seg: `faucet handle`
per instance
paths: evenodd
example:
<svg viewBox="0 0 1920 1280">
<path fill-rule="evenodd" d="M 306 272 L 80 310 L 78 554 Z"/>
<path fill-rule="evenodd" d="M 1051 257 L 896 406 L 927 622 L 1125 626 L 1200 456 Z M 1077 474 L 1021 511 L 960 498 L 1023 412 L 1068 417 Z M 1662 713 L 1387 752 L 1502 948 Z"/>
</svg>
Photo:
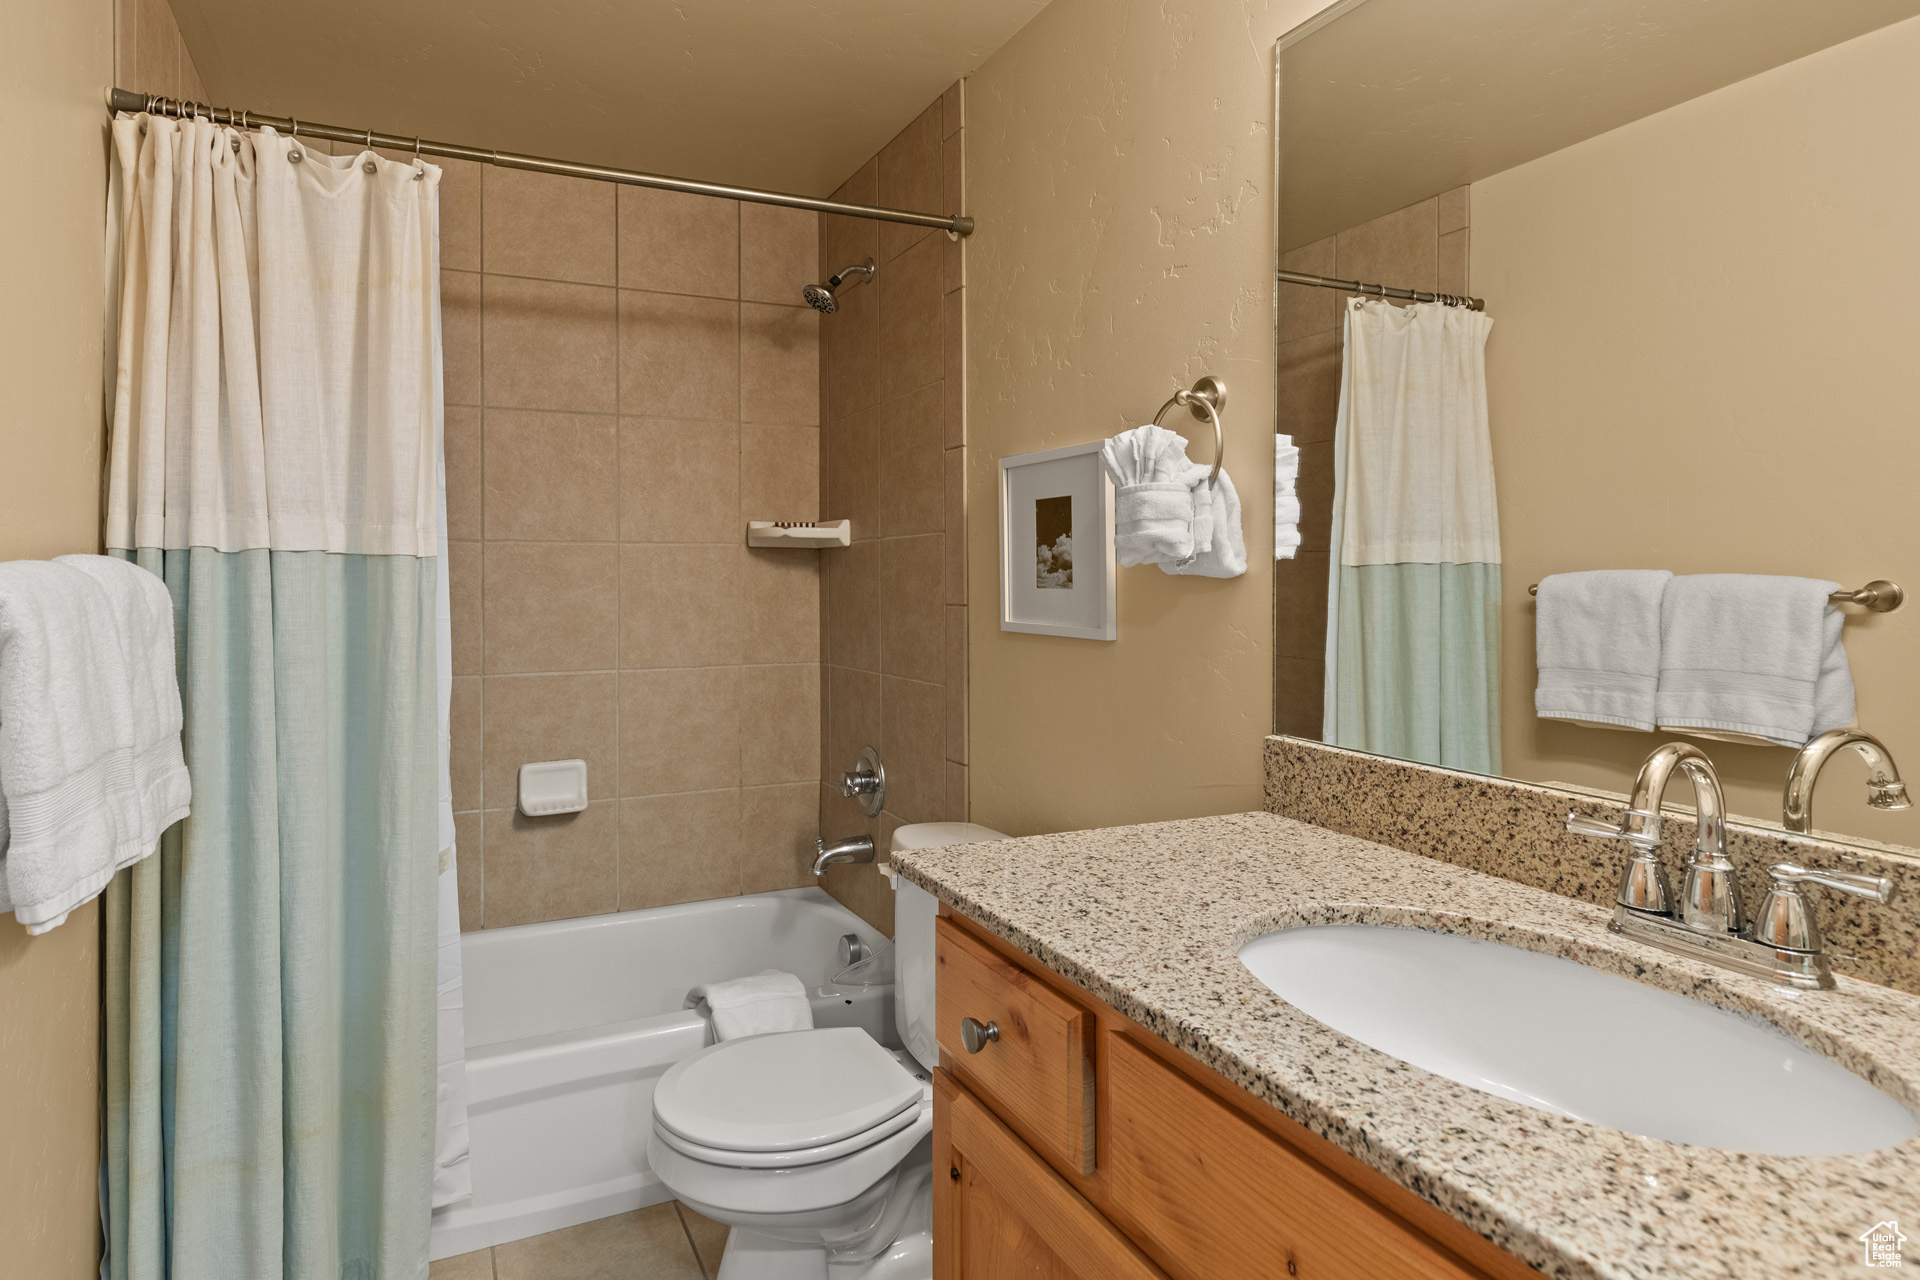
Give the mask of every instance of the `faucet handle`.
<svg viewBox="0 0 1920 1280">
<path fill-rule="evenodd" d="M 1795 864 L 1783 863 L 1771 867 L 1769 873 L 1775 886 L 1796 886 L 1803 883 L 1814 883 L 1856 896 L 1870 898 L 1885 903 L 1891 901 L 1894 885 L 1889 879 L 1864 875 L 1805 868 Z"/>
<path fill-rule="evenodd" d="M 1608 839 L 1626 839 L 1628 833 L 1624 827 L 1595 817 L 1570 812 L 1566 822 L 1566 829 L 1569 833 Z"/>
<path fill-rule="evenodd" d="M 1806 868 L 1787 862 L 1770 867 L 1771 886 L 1752 925 L 1754 940 L 1779 949 L 1818 954 L 1824 946 L 1813 908 L 1801 889 L 1802 884 L 1815 883 L 1849 894 L 1885 902 L 1892 898 L 1893 884 L 1884 878 Z"/>
</svg>

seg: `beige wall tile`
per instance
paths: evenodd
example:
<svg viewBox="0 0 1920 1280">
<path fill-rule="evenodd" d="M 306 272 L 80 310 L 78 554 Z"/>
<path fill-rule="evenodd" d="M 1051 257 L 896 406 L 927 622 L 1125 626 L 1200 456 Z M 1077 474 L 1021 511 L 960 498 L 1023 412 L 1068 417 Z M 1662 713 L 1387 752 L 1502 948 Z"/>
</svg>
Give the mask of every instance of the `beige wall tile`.
<svg viewBox="0 0 1920 1280">
<path fill-rule="evenodd" d="M 737 201 L 677 192 L 625 186 L 618 188 L 619 282 L 622 287 L 732 299 L 739 297 L 741 242 L 741 211 Z"/>
<path fill-rule="evenodd" d="M 942 531 L 945 527 L 944 388 L 937 380 L 882 405 L 879 411 L 879 476 L 880 536 L 885 537 Z"/>
<path fill-rule="evenodd" d="M 161 94 L 165 96 L 181 96 L 179 85 L 179 50 L 176 24 L 167 0 L 134 0 L 138 5 L 135 60 L 137 80 L 132 87 L 141 92 Z"/>
<path fill-rule="evenodd" d="M 945 809 L 944 710 L 944 691 L 940 685 L 887 676 L 882 683 L 883 758 L 887 767 L 888 794 L 887 808 L 906 822 L 939 821 Z"/>
<path fill-rule="evenodd" d="M 831 416 L 838 417 L 872 407 L 886 397 L 881 368 L 883 309 L 882 285 L 891 268 L 882 268 L 873 283 L 856 287 L 842 294 L 838 311 L 822 320 L 822 363 L 826 366 L 828 386 L 828 408 Z M 830 272 L 860 259 L 829 258 L 841 266 L 827 268 Z"/>
<path fill-rule="evenodd" d="M 880 536 L 879 458 L 881 409 L 874 407 L 832 420 L 823 430 L 823 468 L 826 476 L 827 504 L 821 514 L 826 519 L 850 519 L 855 542 Z"/>
<path fill-rule="evenodd" d="M 112 7 L 114 24 L 113 73 L 115 84 L 122 87 L 134 86 L 139 84 L 140 67 L 138 59 L 139 19 L 141 0 L 115 0 Z"/>
<path fill-rule="evenodd" d="M 616 419 L 611 416 L 498 409 L 488 409 L 485 416 L 485 533 L 488 540 L 613 541 L 618 533 L 619 477 Z"/>
<path fill-rule="evenodd" d="M 945 602 L 950 605 L 964 605 L 967 601 L 965 513 L 965 450 L 957 448 L 945 451 L 945 523 L 947 535 L 945 541 Z"/>
<path fill-rule="evenodd" d="M 1434 290 L 1437 276 L 1438 198 L 1431 198 L 1339 233 L 1336 238 L 1336 267 L 1333 274 L 1341 278 L 1417 290 Z"/>
<path fill-rule="evenodd" d="M 942 305 L 943 351 L 943 391 L 946 446 L 950 448 L 962 447 L 965 442 L 965 385 L 964 290 L 956 290 L 945 295 Z"/>
<path fill-rule="evenodd" d="M 620 803 L 619 909 L 623 911 L 731 896 L 741 892 L 741 793 L 736 787 L 720 790 L 622 799 Z"/>
<path fill-rule="evenodd" d="M 495 1248 L 495 1280 L 703 1280 L 697 1258 L 670 1201 L 647 1208 L 503 1244 Z"/>
<path fill-rule="evenodd" d="M 614 544 L 509 542 L 488 542 L 485 553 L 483 618 L 487 670 L 490 674 L 612 669 L 616 664 L 618 633 L 618 551 Z"/>
<path fill-rule="evenodd" d="M 934 102 L 882 149 L 878 157 L 879 203 L 884 206 L 933 213 L 942 212 L 944 163 L 941 102 Z M 935 234 L 932 229 L 896 223 L 879 224 L 880 260 L 884 265 L 910 247 Z"/>
<path fill-rule="evenodd" d="M 969 772 L 967 766 L 949 761 L 945 767 L 946 792 L 945 797 L 945 821 L 964 822 L 969 820 L 969 805 L 968 788 Z"/>
<path fill-rule="evenodd" d="M 811 308 L 750 303 L 741 305 L 740 415 L 743 421 L 816 425 L 819 420 L 818 372 L 819 360 L 819 323 L 823 317 Z"/>
<path fill-rule="evenodd" d="M 477 407 L 448 405 L 444 415 L 444 436 L 447 515 L 447 533 L 450 540 L 476 539 L 482 535 L 482 412 Z"/>
<path fill-rule="evenodd" d="M 1461 186 L 1441 194 L 1438 198 L 1437 221 L 1437 233 L 1443 236 L 1468 228 L 1469 222 L 1470 186 Z"/>
<path fill-rule="evenodd" d="M 850 547 L 827 552 L 825 562 L 831 607 L 827 630 L 828 647 L 827 660 L 836 665 L 877 672 L 880 668 L 880 634 L 881 616 L 879 544 L 875 541 L 855 542 Z"/>
<path fill-rule="evenodd" d="M 886 539 L 880 542 L 880 606 L 882 637 L 882 672 L 937 685 L 943 678 L 945 664 L 944 535 Z"/>
<path fill-rule="evenodd" d="M 482 360 L 481 345 L 482 277 L 474 272 L 442 271 L 440 276 L 442 327 L 443 394 L 447 404 L 479 405 L 482 401 Z"/>
<path fill-rule="evenodd" d="M 881 340 L 885 397 L 893 398 L 942 378 L 944 367 L 942 304 L 943 269 L 938 240 L 926 239 L 903 252 L 882 270 L 877 278 L 882 306 Z"/>
<path fill-rule="evenodd" d="M 1324 721 L 1324 654 L 1311 658 L 1277 656 L 1275 660 L 1276 732 L 1319 740 L 1322 734 Z"/>
<path fill-rule="evenodd" d="M 491 406 L 603 413 L 615 411 L 615 291 L 606 288 L 488 275 L 484 283 L 485 319 L 483 343 L 486 403 Z"/>
<path fill-rule="evenodd" d="M 475 931 L 484 927 L 484 815 L 478 812 L 455 814 L 456 871 L 460 928 L 463 933 Z"/>
<path fill-rule="evenodd" d="M 482 191 L 486 166 L 473 162 L 444 158 L 435 158 L 429 162 L 440 167 L 442 174 L 438 191 L 440 222 L 440 264 L 443 268 L 476 271 L 482 268 Z M 382 150 L 383 155 L 402 162 L 411 162 L 411 154 Z"/>
<path fill-rule="evenodd" d="M 631 796 L 722 789 L 739 785 L 740 772 L 741 668 L 723 667 L 621 672 L 619 679 L 619 735 L 621 754 L 621 794 Z"/>
<path fill-rule="evenodd" d="M 485 677 L 482 695 L 484 731 L 482 775 L 485 801 L 495 810 L 517 808 L 518 769 L 526 763 L 580 758 L 587 763 L 589 797 L 596 800 L 618 795 L 615 719 L 615 676 L 609 672 Z"/>
<path fill-rule="evenodd" d="M 1294 558 L 1275 561 L 1275 650 L 1278 655 L 1324 662 L 1328 613 L 1326 587 L 1330 570 L 1328 550 L 1298 552 Z"/>
<path fill-rule="evenodd" d="M 1284 342 L 1340 328 L 1340 295 L 1333 290 L 1309 286 L 1279 285 L 1278 307 L 1278 340 Z M 1330 276 L 1335 275 L 1336 257 L 1335 237 L 1330 236 L 1287 252 L 1279 261 L 1282 269 L 1313 275 Z"/>
<path fill-rule="evenodd" d="M 1439 237 L 1437 249 L 1436 290 L 1465 296 L 1470 290 L 1470 230 L 1463 229 Z"/>
<path fill-rule="evenodd" d="M 453 809 L 457 812 L 483 809 L 482 772 L 484 729 L 481 676 L 461 676 L 453 678 L 449 716 L 450 750 L 449 766 Z"/>
<path fill-rule="evenodd" d="M 733 422 L 622 418 L 620 428 L 620 539 L 631 542 L 718 543 L 743 537 L 744 519 L 739 498 L 740 450 L 739 427 Z"/>
<path fill-rule="evenodd" d="M 962 764 L 967 763 L 968 721 L 968 652 L 967 611 L 964 606 L 949 605 L 946 609 L 944 690 L 945 696 L 945 723 L 944 754 L 949 761 Z"/>
<path fill-rule="evenodd" d="M 749 664 L 820 662 L 822 647 L 821 555 L 842 553 L 747 548 L 742 551 L 742 659 Z"/>
<path fill-rule="evenodd" d="M 741 427 L 740 473 L 741 507 L 747 520 L 812 520 L 822 516 L 818 508 L 820 431 L 818 427 L 745 424 Z"/>
<path fill-rule="evenodd" d="M 741 669 L 740 771 L 743 786 L 798 782 L 817 783 L 821 776 L 821 668 L 813 663 L 772 666 L 748 666 Z"/>
<path fill-rule="evenodd" d="M 739 411 L 739 304 L 731 301 L 660 293 L 620 292 L 620 405 L 626 413 L 685 419 L 736 419 Z"/>
<path fill-rule="evenodd" d="M 801 301 L 801 291 L 806 285 L 824 279 L 819 262 L 820 215 L 811 212 L 745 202 L 740 209 L 740 246 L 741 298 L 748 300 L 794 305 Z M 840 268 L 830 266 L 829 273 Z"/>
<path fill-rule="evenodd" d="M 741 892 L 750 893 L 815 884 L 810 871 L 818 831 L 817 782 L 788 785 L 744 788 L 741 792 L 742 826 L 741 853 Z"/>
<path fill-rule="evenodd" d="M 1302 512 L 1300 552 L 1327 551 L 1330 545 L 1330 525 L 1333 490 L 1333 446 L 1331 440 L 1300 445 L 1299 475 L 1295 486 Z"/>
<path fill-rule="evenodd" d="M 825 273 L 830 274 L 866 258 L 879 258 L 878 223 L 871 220 L 827 215 L 822 219 L 825 250 L 822 268 Z M 841 202 L 872 205 L 879 202 L 879 164 L 877 156 L 865 163 L 838 188 L 832 198 Z"/>
<path fill-rule="evenodd" d="M 878 749 L 882 747 L 881 678 L 875 673 L 829 666 L 827 673 L 827 753 L 823 763 L 823 776 L 831 780 L 852 769 L 862 748 L 872 746 Z"/>
<path fill-rule="evenodd" d="M 452 668 L 454 676 L 479 674 L 483 668 L 483 620 L 481 607 L 483 575 L 482 543 L 475 541 L 449 541 L 447 567 L 451 614 Z"/>
<path fill-rule="evenodd" d="M 615 281 L 615 187 L 603 182 L 489 166 L 484 170 L 484 260 L 486 272 L 610 286 Z"/>
<path fill-rule="evenodd" d="M 1336 423 L 1342 368 L 1341 332 L 1335 328 L 1278 345 L 1278 399 L 1277 430 L 1292 437 L 1294 444 L 1332 440 Z"/>
<path fill-rule="evenodd" d="M 943 136 L 950 137 L 959 131 L 963 124 L 963 80 L 957 80 L 943 93 L 941 101 L 943 124 Z"/>
<path fill-rule="evenodd" d="M 964 190 L 964 135 L 956 132 L 944 141 L 943 214 L 966 214 L 966 202 Z M 944 291 L 951 293 L 963 287 L 966 240 L 938 233 L 937 237 L 942 246 Z"/>
<path fill-rule="evenodd" d="M 739 546 L 624 545 L 620 549 L 621 601 L 621 665 L 628 669 L 732 665 L 742 660 L 740 563 Z"/>
<path fill-rule="evenodd" d="M 484 829 L 485 927 L 492 928 L 605 913 L 616 909 L 618 804 L 601 800 L 580 813 L 554 818 L 528 818 L 516 812 L 489 811 Z"/>
</svg>

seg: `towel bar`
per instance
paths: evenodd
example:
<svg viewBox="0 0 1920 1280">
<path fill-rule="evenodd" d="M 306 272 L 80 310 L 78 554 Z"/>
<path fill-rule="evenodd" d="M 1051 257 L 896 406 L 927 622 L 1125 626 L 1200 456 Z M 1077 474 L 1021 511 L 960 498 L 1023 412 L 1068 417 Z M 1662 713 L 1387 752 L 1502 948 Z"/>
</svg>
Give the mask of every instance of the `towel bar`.
<svg viewBox="0 0 1920 1280">
<path fill-rule="evenodd" d="M 1224 439 L 1219 413 L 1225 407 L 1226 389 L 1221 379 L 1208 375 L 1200 378 L 1191 389 L 1178 391 L 1159 408 L 1152 421 L 1157 426 L 1167 411 L 1177 405 L 1185 405 L 1196 420 L 1211 421 L 1216 437 L 1216 457 L 1209 479 L 1210 484 L 1218 480 L 1224 457 Z"/>
<path fill-rule="evenodd" d="M 1840 590 L 1830 594 L 1829 602 L 1833 604 L 1857 604 L 1872 612 L 1887 613 L 1897 610 L 1904 602 L 1904 589 L 1897 584 L 1886 580 L 1875 580 L 1856 590 Z M 1538 583 L 1528 585 L 1528 594 L 1538 596 Z"/>
</svg>

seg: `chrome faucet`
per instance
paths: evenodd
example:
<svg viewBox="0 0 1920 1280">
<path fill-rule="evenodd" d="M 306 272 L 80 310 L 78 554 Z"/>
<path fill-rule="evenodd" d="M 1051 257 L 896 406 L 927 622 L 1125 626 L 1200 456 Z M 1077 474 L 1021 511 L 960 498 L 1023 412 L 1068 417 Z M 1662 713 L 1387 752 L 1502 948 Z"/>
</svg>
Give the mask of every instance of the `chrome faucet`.
<svg viewBox="0 0 1920 1280">
<path fill-rule="evenodd" d="M 1858 730 L 1836 729 L 1817 736 L 1797 753 L 1789 773 L 1783 798 L 1783 826 L 1789 832 L 1806 833 L 1813 831 L 1812 801 L 1819 774 L 1836 752 L 1851 746 L 1861 755 L 1868 768 L 1869 807 L 1884 810 L 1902 810 L 1912 807 L 1906 787 L 1889 751 L 1876 737 Z"/>
<path fill-rule="evenodd" d="M 1779 864 L 1770 869 L 1771 887 L 1750 927 L 1743 930 L 1743 915 L 1725 845 L 1724 796 L 1709 759 L 1698 749 L 1682 742 L 1660 747 L 1646 759 L 1637 777 L 1625 817 L 1619 825 L 1573 813 L 1567 817 L 1568 832 L 1626 841 L 1634 851 L 1619 886 L 1610 931 L 1678 953 L 1800 988 L 1832 988 L 1834 984 L 1813 910 L 1799 886 L 1813 882 L 1853 895 L 1889 901 L 1893 885 L 1886 879 Z M 1675 767 L 1683 770 L 1694 784 L 1698 811 L 1696 844 L 1688 866 L 1678 917 L 1658 855 L 1661 799 Z M 1848 742 L 1836 742 L 1813 760 L 1805 791 L 1827 754 Z M 1897 788 L 1903 806 L 1905 793 L 1896 776 L 1883 782 Z"/>
<path fill-rule="evenodd" d="M 816 857 L 810 869 L 815 877 L 822 876 L 828 866 L 843 863 L 872 863 L 875 857 L 875 845 L 871 836 L 857 836 L 836 841 L 830 844 L 822 838 L 816 840 Z"/>
</svg>

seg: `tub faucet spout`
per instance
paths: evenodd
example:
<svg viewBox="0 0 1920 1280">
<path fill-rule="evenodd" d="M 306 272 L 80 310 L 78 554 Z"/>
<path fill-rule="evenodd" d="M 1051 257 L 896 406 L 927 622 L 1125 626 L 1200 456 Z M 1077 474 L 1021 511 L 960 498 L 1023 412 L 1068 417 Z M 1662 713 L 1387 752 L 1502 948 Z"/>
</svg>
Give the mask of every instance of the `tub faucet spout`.
<svg viewBox="0 0 1920 1280">
<path fill-rule="evenodd" d="M 817 855 L 811 869 L 814 876 L 822 876 L 828 866 L 841 863 L 873 863 L 875 856 L 874 840 L 869 836 L 859 836 L 836 841 L 830 844 L 822 838 L 816 840 Z"/>
</svg>

